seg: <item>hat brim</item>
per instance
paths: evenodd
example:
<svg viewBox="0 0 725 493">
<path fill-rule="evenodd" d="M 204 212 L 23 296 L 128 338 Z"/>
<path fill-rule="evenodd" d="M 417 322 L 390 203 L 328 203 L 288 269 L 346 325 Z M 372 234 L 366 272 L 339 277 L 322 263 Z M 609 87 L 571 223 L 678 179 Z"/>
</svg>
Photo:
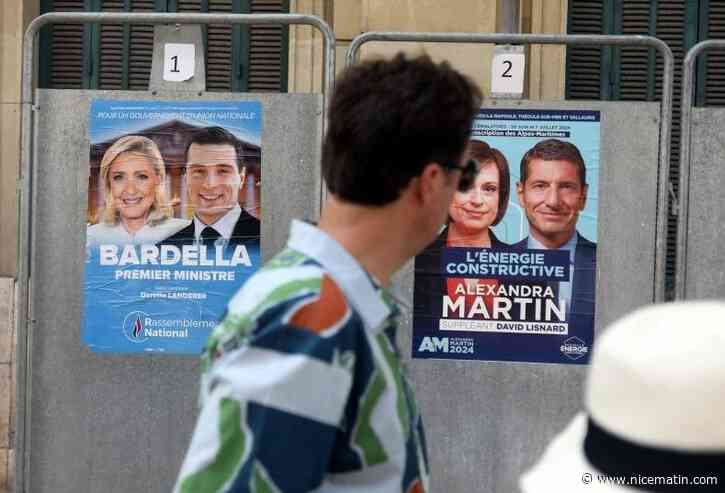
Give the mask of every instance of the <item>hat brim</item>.
<svg viewBox="0 0 725 493">
<path fill-rule="evenodd" d="M 603 473 L 595 469 L 587 460 L 582 449 L 587 429 L 587 416 L 583 413 L 579 413 L 560 434 L 556 436 L 537 463 L 521 477 L 519 484 L 522 493 L 548 493 L 552 492 L 563 493 L 642 493 L 647 490 L 635 489 L 616 484 L 616 479 L 607 478 Z"/>
</svg>

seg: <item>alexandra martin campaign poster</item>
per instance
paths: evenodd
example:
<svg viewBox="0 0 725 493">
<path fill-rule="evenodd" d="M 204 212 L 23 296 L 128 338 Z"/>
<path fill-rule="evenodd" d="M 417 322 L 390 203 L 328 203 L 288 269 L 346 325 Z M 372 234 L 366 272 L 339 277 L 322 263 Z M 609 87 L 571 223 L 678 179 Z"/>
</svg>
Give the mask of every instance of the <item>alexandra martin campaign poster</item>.
<svg viewBox="0 0 725 493">
<path fill-rule="evenodd" d="M 191 102 L 121 101 L 95 100 L 90 108 L 90 167 L 88 195 L 84 292 L 83 341 L 93 352 L 152 352 L 200 354 L 208 335 L 222 317 L 228 300 L 260 265 L 260 204 L 262 108 L 259 102 L 200 101 Z"/>
<path fill-rule="evenodd" d="M 477 163 L 478 171 L 470 188 L 455 193 L 446 226 L 432 244 L 416 257 L 412 354 L 414 358 L 466 359 L 575 364 L 588 364 L 594 336 L 598 186 L 600 144 L 600 114 L 596 111 L 506 109 L 482 109 L 475 121 L 467 153 Z"/>
</svg>

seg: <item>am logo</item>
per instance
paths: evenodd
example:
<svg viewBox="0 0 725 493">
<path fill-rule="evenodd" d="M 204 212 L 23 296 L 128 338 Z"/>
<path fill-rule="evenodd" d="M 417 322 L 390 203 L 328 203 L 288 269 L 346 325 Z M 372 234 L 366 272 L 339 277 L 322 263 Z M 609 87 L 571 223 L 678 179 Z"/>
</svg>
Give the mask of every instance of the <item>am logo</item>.
<svg viewBox="0 0 725 493">
<path fill-rule="evenodd" d="M 449 353 L 449 337 L 443 337 L 441 338 L 433 336 L 425 336 L 422 340 L 417 352 L 438 352 Z"/>
</svg>

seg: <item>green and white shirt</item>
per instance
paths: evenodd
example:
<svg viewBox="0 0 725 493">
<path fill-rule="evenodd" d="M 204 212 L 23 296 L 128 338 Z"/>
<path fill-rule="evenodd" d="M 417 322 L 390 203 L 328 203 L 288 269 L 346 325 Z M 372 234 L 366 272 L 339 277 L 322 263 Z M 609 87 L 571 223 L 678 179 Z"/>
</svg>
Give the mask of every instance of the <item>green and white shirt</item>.
<svg viewBox="0 0 725 493">
<path fill-rule="evenodd" d="M 342 246 L 311 224 L 294 221 L 287 248 L 260 269 L 229 302 L 227 314 L 211 335 L 202 359 L 201 412 L 174 492 L 184 493 L 235 492 L 342 492 L 421 493 L 428 490 L 428 469 L 422 422 L 395 343 L 398 310 L 387 291 L 380 287 Z"/>
</svg>

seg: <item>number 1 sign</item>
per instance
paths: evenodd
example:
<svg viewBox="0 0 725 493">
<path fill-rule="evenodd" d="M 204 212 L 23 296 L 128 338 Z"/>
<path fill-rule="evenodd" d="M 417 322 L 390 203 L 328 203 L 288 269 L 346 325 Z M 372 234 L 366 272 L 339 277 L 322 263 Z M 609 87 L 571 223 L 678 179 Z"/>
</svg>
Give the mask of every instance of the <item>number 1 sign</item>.
<svg viewBox="0 0 725 493">
<path fill-rule="evenodd" d="M 522 46 L 495 46 L 492 62 L 491 91 L 492 96 L 516 97 L 520 98 L 523 95 L 524 81 L 525 57 Z"/>
<path fill-rule="evenodd" d="M 195 44 L 182 43 L 166 43 L 164 46 L 164 62 L 163 79 L 167 81 L 174 81 L 176 82 L 189 80 L 194 76 L 195 60 Z"/>
</svg>

